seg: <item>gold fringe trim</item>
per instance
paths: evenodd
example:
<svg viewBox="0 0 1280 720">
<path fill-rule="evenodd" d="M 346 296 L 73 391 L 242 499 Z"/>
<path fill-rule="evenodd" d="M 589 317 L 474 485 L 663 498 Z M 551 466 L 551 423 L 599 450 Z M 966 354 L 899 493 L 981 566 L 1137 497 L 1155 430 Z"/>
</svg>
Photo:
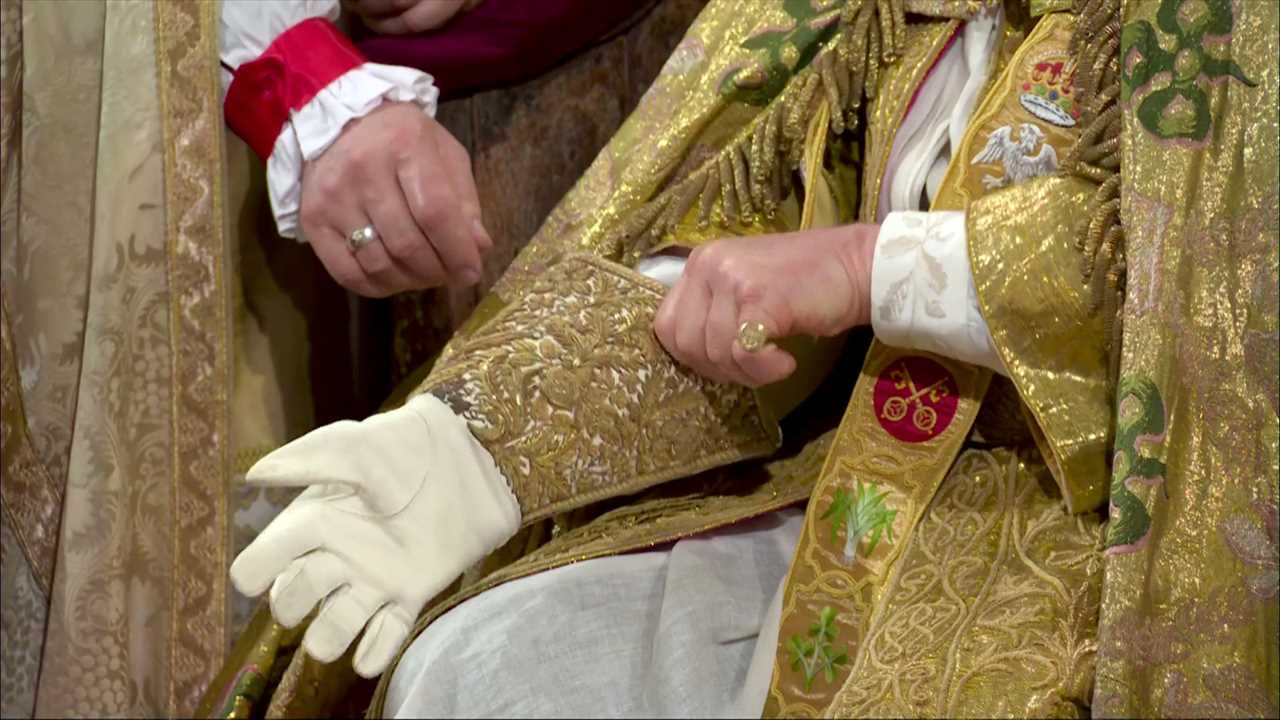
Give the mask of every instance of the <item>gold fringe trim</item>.
<svg viewBox="0 0 1280 720">
<path fill-rule="evenodd" d="M 1124 235 L 1120 214 L 1120 171 L 1122 114 L 1118 102 L 1120 92 L 1119 61 L 1121 18 L 1120 0 L 1076 0 L 1077 26 L 1070 48 L 1077 61 L 1076 84 L 1083 131 L 1062 165 L 1066 173 L 1091 180 L 1099 184 L 1090 204 L 1088 229 L 1077 241 L 1082 254 L 1081 273 L 1090 290 L 1091 312 L 1102 312 L 1112 379 L 1118 376 L 1121 345 L 1123 303 L 1127 270 Z"/>
<path fill-rule="evenodd" d="M 633 265 L 684 219 L 697 202 L 699 226 L 705 227 L 712 222 L 717 199 L 725 222 L 750 224 L 761 214 L 772 219 L 779 204 L 790 190 L 789 173 L 799 166 L 810 119 L 821 110 L 828 114 L 830 131 L 837 134 L 857 129 L 862 101 L 874 99 L 882 67 L 898 58 L 905 44 L 906 24 L 903 0 L 850 0 L 841 12 L 840 29 L 830 46 L 818 55 L 808 67 L 793 76 L 781 93 L 717 154 L 631 213 L 614 233 L 612 243 L 624 264 Z"/>
</svg>

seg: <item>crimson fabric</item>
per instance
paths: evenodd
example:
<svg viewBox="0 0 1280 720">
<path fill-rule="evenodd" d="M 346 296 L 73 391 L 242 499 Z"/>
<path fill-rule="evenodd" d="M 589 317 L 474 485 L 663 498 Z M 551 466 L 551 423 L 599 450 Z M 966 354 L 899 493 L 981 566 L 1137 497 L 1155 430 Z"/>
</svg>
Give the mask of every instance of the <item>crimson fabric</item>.
<svg viewBox="0 0 1280 720">
<path fill-rule="evenodd" d="M 654 4 L 656 0 L 484 0 L 477 7 L 460 15 L 436 30 L 410 35 L 387 36 L 371 35 L 360 40 L 358 46 L 372 62 L 413 67 L 431 73 L 445 100 L 482 90 L 514 84 L 541 74 L 566 58 L 598 41 Z"/>
<path fill-rule="evenodd" d="M 277 37 L 259 57 L 233 70 L 233 79 L 224 102 L 225 117 L 229 126 L 265 161 L 271 154 L 276 140 L 289 118 L 290 112 L 300 110 L 322 89 L 348 71 L 363 64 L 366 59 L 349 39 L 324 18 L 313 18 L 296 24 Z"/>
</svg>

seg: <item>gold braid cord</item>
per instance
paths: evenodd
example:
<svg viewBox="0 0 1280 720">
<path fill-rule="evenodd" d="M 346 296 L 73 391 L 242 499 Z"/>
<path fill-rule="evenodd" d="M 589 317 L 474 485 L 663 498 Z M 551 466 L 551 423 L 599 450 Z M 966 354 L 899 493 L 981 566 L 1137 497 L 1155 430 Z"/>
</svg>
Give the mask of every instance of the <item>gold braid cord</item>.
<svg viewBox="0 0 1280 720">
<path fill-rule="evenodd" d="M 491 453 L 519 501 L 525 523 L 723 465 L 775 452 L 781 441 L 776 424 L 763 419 L 752 391 L 738 386 L 712 383 L 677 365 L 653 337 L 651 323 L 666 288 L 645 277 L 594 256 L 574 254 L 554 262 L 514 301 L 462 343 L 418 390 L 436 394 L 468 422 L 475 436 Z"/>
<path fill-rule="evenodd" d="M 614 245 L 622 250 L 622 263 L 632 266 L 688 215 L 696 202 L 700 227 L 710 224 L 718 200 L 725 223 L 750 223 L 759 213 L 771 218 L 790 189 L 790 172 L 799 166 L 809 122 L 825 105 L 831 131 L 838 134 L 856 128 L 863 99 L 874 99 L 883 66 L 895 60 L 905 46 L 906 26 L 903 0 L 850 0 L 841 11 L 840 30 L 831 43 L 809 66 L 796 74 L 778 96 L 717 153 L 636 210 L 621 225 L 614 235 Z M 945 3 L 949 7 L 970 7 Z"/>
<path fill-rule="evenodd" d="M 1102 312 L 1112 379 L 1118 374 L 1126 268 L 1124 236 L 1120 214 L 1120 153 L 1122 116 L 1118 100 L 1120 92 L 1119 60 L 1121 17 L 1120 0 L 1076 0 L 1075 10 L 1079 20 L 1070 48 L 1077 61 L 1077 96 L 1082 108 L 1081 123 L 1083 131 L 1062 166 L 1066 173 L 1087 179 L 1100 184 L 1089 204 L 1089 228 L 1077 241 L 1082 255 L 1081 270 L 1084 281 L 1090 286 L 1091 312 Z"/>
</svg>

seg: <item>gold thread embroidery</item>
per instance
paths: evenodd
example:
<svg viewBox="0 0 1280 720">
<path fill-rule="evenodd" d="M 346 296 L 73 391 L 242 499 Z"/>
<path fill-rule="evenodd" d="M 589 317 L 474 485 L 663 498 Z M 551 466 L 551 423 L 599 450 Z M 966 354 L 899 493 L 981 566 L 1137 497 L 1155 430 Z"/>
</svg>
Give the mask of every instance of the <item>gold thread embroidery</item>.
<svg viewBox="0 0 1280 720">
<path fill-rule="evenodd" d="M 156 55 L 164 141 L 168 271 L 172 341 L 173 500 L 174 544 L 171 609 L 170 666 L 167 696 L 169 712 L 182 715 L 194 708 L 207 682 L 217 672 L 226 650 L 227 595 L 226 582 L 228 519 L 226 498 L 230 464 L 226 389 L 231 381 L 227 356 L 227 314 L 222 263 L 225 256 L 220 164 L 222 131 L 217 43 L 218 4 L 174 1 L 154 4 Z"/>
<path fill-rule="evenodd" d="M 1101 521 L 1096 514 L 1074 516 L 1062 512 L 1060 498 L 1043 492 L 1044 466 L 1025 462 L 1009 450 L 990 452 L 971 450 L 961 454 L 899 560 L 854 660 L 848 683 L 824 715 L 831 717 L 932 716 L 1077 716 L 1078 706 L 1088 704 L 1097 646 L 1096 635 L 1101 587 Z"/>
<path fill-rule="evenodd" d="M 62 486 L 54 482 L 36 453 L 29 435 L 12 345 L 7 306 L 1 306 L 0 311 L 0 398 L 0 452 L 3 479 L 0 488 L 4 512 L 8 517 L 16 540 L 33 571 L 33 575 L 45 597 L 49 597 L 58 538 L 58 531 L 62 501 Z"/>
<path fill-rule="evenodd" d="M 524 293 L 473 335 L 464 339 L 420 389 L 441 396 L 469 425 L 508 479 L 520 503 L 525 524 L 576 507 L 719 466 L 772 453 L 781 442 L 776 426 L 765 422 L 751 392 L 741 387 L 711 383 L 676 364 L 654 338 L 650 324 L 666 288 L 645 277 L 593 256 L 569 254 L 527 285 Z"/>
<path fill-rule="evenodd" d="M 872 345 L 810 502 L 785 591 L 775 667 L 765 711 L 767 717 L 817 716 L 834 699 L 850 666 L 841 667 L 832 682 L 817 682 L 806 688 L 797 674 L 787 672 L 792 660 L 786 643 L 791 634 L 805 634 L 812 618 L 829 606 L 835 610 L 834 624 L 841 641 L 856 651 L 863 637 L 868 618 L 887 578 L 969 431 L 990 378 L 990 371 L 918 352 L 944 368 L 958 399 L 948 423 L 923 442 L 905 442 L 890 434 L 874 402 L 878 378 L 886 377 L 908 354 L 876 342 Z M 870 482 L 886 525 L 878 543 L 846 559 L 842 543 L 819 516 L 837 504 L 837 492 L 851 490 L 859 482 Z"/>
</svg>

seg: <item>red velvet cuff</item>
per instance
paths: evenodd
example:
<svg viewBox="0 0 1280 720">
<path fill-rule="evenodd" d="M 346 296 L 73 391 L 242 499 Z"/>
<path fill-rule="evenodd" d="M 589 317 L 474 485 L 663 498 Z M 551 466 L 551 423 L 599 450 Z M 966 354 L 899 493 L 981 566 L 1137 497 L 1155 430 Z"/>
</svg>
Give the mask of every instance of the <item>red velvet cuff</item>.
<svg viewBox="0 0 1280 720">
<path fill-rule="evenodd" d="M 363 64 L 366 58 L 332 23 L 323 18 L 313 18 L 296 24 L 277 37 L 257 59 L 243 64 L 233 72 L 234 77 L 224 102 L 225 121 L 264 161 L 270 156 L 276 141 L 292 111 L 300 110 L 321 90 L 346 72 Z"/>
</svg>

